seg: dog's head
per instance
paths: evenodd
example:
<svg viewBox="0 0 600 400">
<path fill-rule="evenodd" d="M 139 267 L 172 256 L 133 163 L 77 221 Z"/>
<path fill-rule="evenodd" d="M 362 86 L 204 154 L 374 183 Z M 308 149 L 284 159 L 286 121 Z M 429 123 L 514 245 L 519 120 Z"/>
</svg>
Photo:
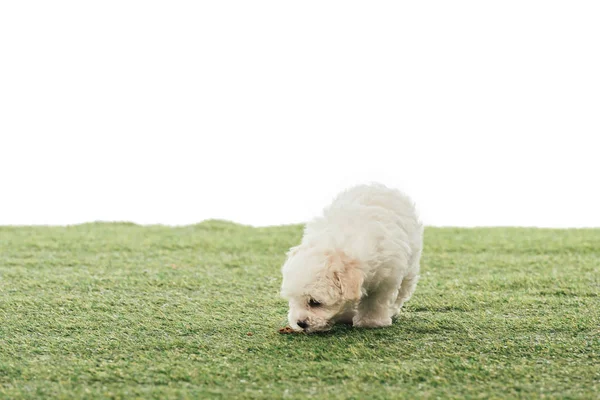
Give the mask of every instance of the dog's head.
<svg viewBox="0 0 600 400">
<path fill-rule="evenodd" d="M 307 332 L 324 331 L 330 329 L 336 321 L 336 318 L 354 307 L 362 295 L 363 276 L 359 262 L 336 250 L 324 250 L 306 245 L 302 245 L 290 250 L 288 257 L 282 269 L 283 279 L 281 295 L 289 301 L 289 309 L 288 318 L 290 326 L 296 330 L 303 330 Z"/>
</svg>

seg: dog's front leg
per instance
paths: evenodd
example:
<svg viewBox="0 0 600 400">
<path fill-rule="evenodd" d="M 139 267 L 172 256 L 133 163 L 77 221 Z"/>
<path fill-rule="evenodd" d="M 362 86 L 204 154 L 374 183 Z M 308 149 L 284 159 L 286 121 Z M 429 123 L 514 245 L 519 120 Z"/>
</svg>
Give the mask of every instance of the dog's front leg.
<svg viewBox="0 0 600 400">
<path fill-rule="evenodd" d="M 357 327 L 366 327 L 373 328 L 390 326 L 392 323 L 390 312 L 390 305 L 398 291 L 393 287 L 389 287 L 387 288 L 382 288 L 367 295 L 362 298 L 358 306 L 357 313 L 353 320 L 353 325 Z"/>
</svg>

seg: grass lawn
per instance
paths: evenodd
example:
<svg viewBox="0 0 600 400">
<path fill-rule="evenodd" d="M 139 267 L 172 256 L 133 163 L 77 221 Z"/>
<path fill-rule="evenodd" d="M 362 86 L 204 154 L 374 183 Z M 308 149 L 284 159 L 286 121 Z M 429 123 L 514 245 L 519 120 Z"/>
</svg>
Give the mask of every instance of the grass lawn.
<svg viewBox="0 0 600 400">
<path fill-rule="evenodd" d="M 286 249 L 300 240 L 301 226 L 251 228 L 220 221 L 210 221 L 182 228 L 99 223 L 67 227 L 0 227 L 0 398 L 301 398 L 313 395 L 320 398 L 538 398 L 600 398 L 600 230 L 475 229 L 426 228 L 421 279 L 414 296 L 392 327 L 378 330 L 361 330 L 338 326 L 331 333 L 310 335 L 279 335 L 276 330 L 286 324 L 287 304 L 279 298 L 280 268 Z"/>
</svg>

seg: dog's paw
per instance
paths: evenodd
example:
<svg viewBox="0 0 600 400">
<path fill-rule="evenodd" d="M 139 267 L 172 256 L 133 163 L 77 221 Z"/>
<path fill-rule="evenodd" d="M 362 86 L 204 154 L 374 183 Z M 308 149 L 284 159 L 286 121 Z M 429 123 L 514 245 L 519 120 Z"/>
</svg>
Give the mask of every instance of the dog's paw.
<svg viewBox="0 0 600 400">
<path fill-rule="evenodd" d="M 392 324 L 392 320 L 390 317 L 380 318 L 370 318 L 367 316 L 362 317 L 356 316 L 353 320 L 353 327 L 372 328 L 377 328 L 390 326 Z"/>
</svg>

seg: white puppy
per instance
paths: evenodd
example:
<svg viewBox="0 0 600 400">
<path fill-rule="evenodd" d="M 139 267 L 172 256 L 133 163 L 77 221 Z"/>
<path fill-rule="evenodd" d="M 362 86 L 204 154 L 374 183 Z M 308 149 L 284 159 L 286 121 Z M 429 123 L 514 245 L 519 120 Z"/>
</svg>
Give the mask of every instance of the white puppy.
<svg viewBox="0 0 600 400">
<path fill-rule="evenodd" d="M 328 330 L 336 323 L 350 323 L 359 327 L 381 327 L 390 325 L 402 306 L 412 295 L 417 283 L 423 236 L 423 228 L 411 200 L 400 192 L 378 184 L 357 186 L 341 193 L 324 212 L 322 217 L 317 218 L 307 224 L 301 244 L 288 252 L 288 257 L 282 269 L 283 279 L 281 295 L 289 301 L 288 322 L 293 329 L 311 332 Z"/>
</svg>

